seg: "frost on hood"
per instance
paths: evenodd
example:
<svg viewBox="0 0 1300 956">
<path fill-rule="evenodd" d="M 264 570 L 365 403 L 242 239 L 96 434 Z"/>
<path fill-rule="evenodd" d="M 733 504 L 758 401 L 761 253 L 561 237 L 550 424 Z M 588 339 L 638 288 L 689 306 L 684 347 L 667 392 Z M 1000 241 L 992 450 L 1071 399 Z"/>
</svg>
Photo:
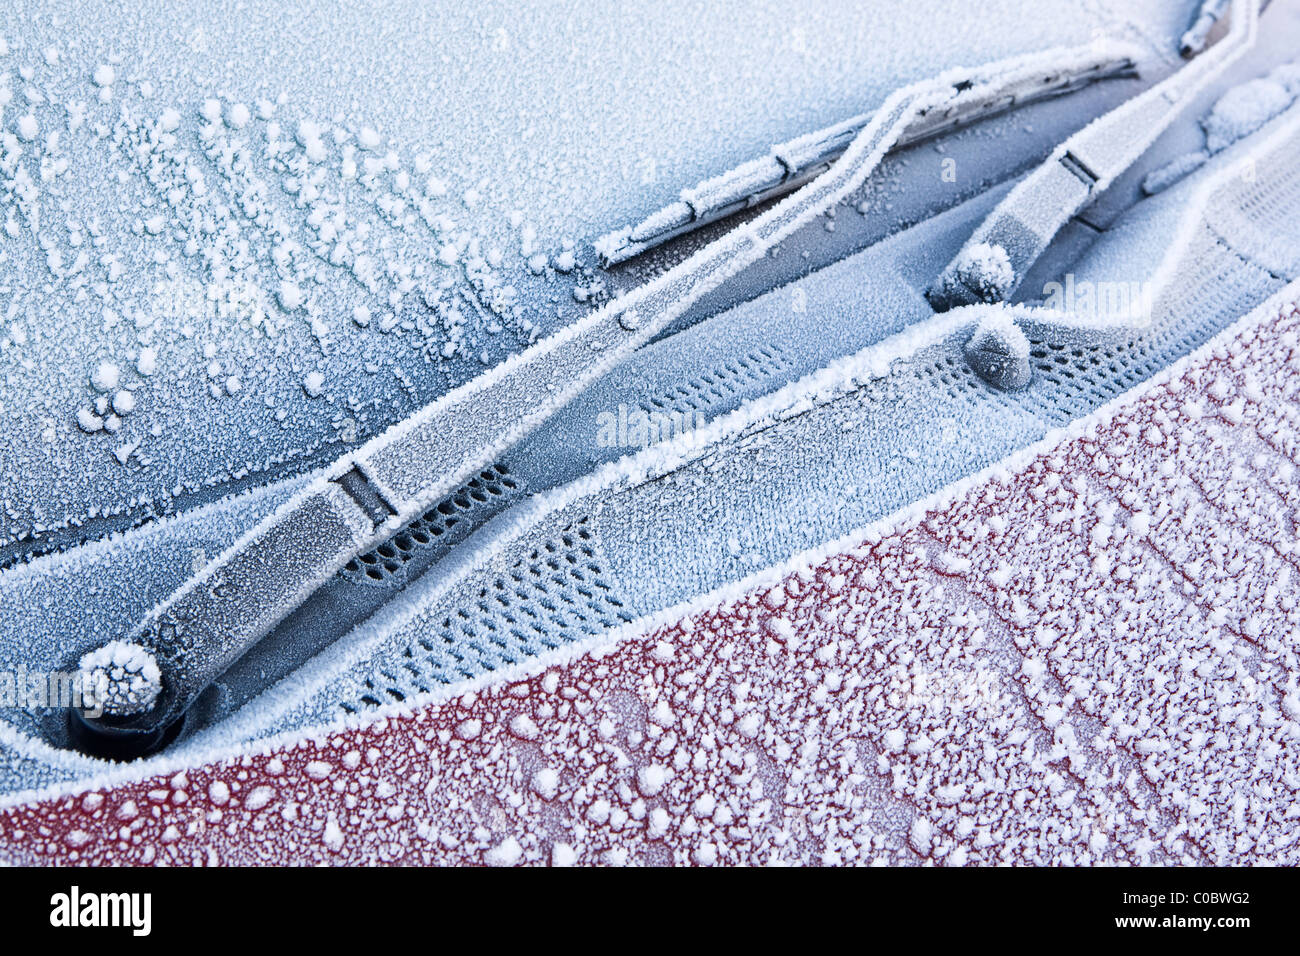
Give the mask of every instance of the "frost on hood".
<svg viewBox="0 0 1300 956">
<path fill-rule="evenodd" d="M 249 753 L 217 754 L 192 766 L 97 782 L 72 794 L 0 808 L 0 826 L 15 859 L 34 862 L 532 864 L 1295 865 L 1295 793 L 1300 781 L 1294 536 L 1296 429 L 1294 370 L 1300 368 L 1299 317 L 1291 306 L 1199 351 L 1193 360 L 1021 458 L 869 531 L 704 602 L 653 631 L 567 653 L 405 710 Z"/>
</svg>

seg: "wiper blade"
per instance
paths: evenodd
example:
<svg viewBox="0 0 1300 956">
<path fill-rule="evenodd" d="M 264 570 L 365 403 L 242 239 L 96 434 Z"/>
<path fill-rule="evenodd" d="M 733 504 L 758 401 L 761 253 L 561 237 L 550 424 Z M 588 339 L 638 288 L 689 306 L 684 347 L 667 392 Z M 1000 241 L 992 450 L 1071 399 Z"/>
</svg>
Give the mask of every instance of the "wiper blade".
<svg viewBox="0 0 1300 956">
<path fill-rule="evenodd" d="M 678 199 L 639 222 L 603 235 L 594 245 L 605 269 L 622 263 L 678 237 L 793 190 L 826 171 L 872 118 L 868 113 L 772 147 L 767 156 L 758 158 L 682 191 Z M 1024 105 L 1069 93 L 1098 80 L 1131 75 L 1137 70 L 1137 50 L 1106 45 L 1083 56 L 1056 62 L 1051 69 L 993 77 L 972 84 L 951 101 L 919 112 L 897 138 L 892 149 L 904 148 L 978 120 L 985 119 Z"/>
</svg>

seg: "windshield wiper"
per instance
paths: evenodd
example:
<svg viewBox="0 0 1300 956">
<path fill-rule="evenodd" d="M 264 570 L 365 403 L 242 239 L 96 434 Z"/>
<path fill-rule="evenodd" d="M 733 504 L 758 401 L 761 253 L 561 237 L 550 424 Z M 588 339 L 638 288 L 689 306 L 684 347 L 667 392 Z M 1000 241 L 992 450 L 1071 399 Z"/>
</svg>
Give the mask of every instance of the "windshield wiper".
<svg viewBox="0 0 1300 956">
<path fill-rule="evenodd" d="M 1021 84 L 1044 71 L 1039 59 L 1022 59 L 1001 67 L 954 71 L 894 93 L 857 134 L 834 167 L 777 206 L 708 245 L 675 268 L 447 394 L 343 458 L 156 606 L 126 638 L 106 642 L 81 658 L 90 697 L 103 711 L 71 711 L 73 741 L 85 751 L 125 760 L 159 749 L 171 740 L 190 705 L 207 686 L 354 557 L 369 550 L 499 456 L 705 295 L 862 184 L 901 135 L 928 112 L 956 105 L 998 83 Z M 1083 50 L 1071 58 L 1078 61 L 1097 54 Z"/>
<path fill-rule="evenodd" d="M 1096 120 L 1061 144 L 1047 161 L 1017 185 L 978 228 L 926 294 L 937 311 L 984 302 L 1008 301 L 1061 228 L 1144 154 L 1175 119 L 1183 107 L 1218 78 L 1256 42 L 1258 22 L 1258 0 L 1231 0 L 1231 28 L 1227 36 L 1185 67 Z"/>
<path fill-rule="evenodd" d="M 639 222 L 603 235 L 593 245 L 607 269 L 702 227 L 789 192 L 825 172 L 873 117 L 868 113 L 772 147 L 768 154 L 682 191 L 677 199 Z M 1136 51 L 1104 47 L 1091 56 L 1059 64 L 1048 70 L 1038 70 L 1011 81 L 972 84 L 964 97 L 920 112 L 897 137 L 892 150 L 902 149 L 963 126 L 1028 104 L 1075 91 L 1098 80 L 1133 75 L 1137 67 Z"/>
</svg>

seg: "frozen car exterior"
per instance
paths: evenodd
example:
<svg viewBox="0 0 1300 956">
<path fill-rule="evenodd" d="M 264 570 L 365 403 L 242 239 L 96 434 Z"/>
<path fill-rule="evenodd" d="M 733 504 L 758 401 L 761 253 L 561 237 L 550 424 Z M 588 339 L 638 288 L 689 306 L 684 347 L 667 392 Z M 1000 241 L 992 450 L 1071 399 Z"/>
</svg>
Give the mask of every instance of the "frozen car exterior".
<svg viewBox="0 0 1300 956">
<path fill-rule="evenodd" d="M 208 700 L 212 720 L 161 759 L 159 768 L 201 764 L 223 749 L 246 753 L 249 740 L 368 721 L 382 704 L 439 698 L 462 681 L 495 688 L 494 672 L 531 673 L 571 646 L 625 646 L 652 616 L 878 519 L 1066 425 L 1221 331 L 1252 304 L 1266 302 L 1281 315 L 1294 252 L 1267 240 L 1277 222 L 1258 212 L 1262 195 L 1281 218 L 1296 194 L 1286 168 L 1293 128 L 1282 105 L 1236 137 L 1265 174 L 1257 189 L 1233 174 L 1234 152 L 1212 159 L 1108 234 L 1080 263 L 1075 281 L 1106 282 L 1118 257 L 1152 289 L 1148 326 L 1134 339 L 1135 314 L 1119 338 L 1063 341 L 1050 321 L 1028 338 L 1022 360 L 1036 369 L 1024 394 L 992 393 L 966 364 L 965 314 L 928 324 L 916 256 L 932 257 L 931 279 L 1007 193 L 996 188 L 926 224 L 659 343 L 633 361 L 630 374 L 662 378 L 660 399 L 704 406 L 720 418 L 697 435 L 697 448 L 656 447 L 598 470 L 587 480 L 564 447 L 563 425 L 597 421 L 620 394 L 617 376 L 586 398 L 591 414 L 559 420 L 560 432 L 542 430 L 510 465 L 494 464 L 460 491 L 460 500 L 511 496 L 559 464 L 553 492 L 505 510 L 430 574 L 385 597 L 361 627 L 251 702 Z M 169 565 L 173 582 L 207 559 L 207 548 L 179 568 L 175 556 L 200 530 L 218 551 L 295 488 L 285 485 L 187 514 L 128 535 L 129 544 L 78 549 L 9 575 L 15 607 L 55 593 L 33 585 L 37 568 L 69 582 L 53 605 L 80 609 L 79 593 L 98 576 L 85 572 Z M 575 790 L 571 810 L 624 827 L 642 813 L 647 836 L 681 803 L 647 803 L 684 757 L 671 749 L 672 764 L 651 763 L 637 799 L 586 801 L 587 789 Z M 595 859 L 593 845 L 529 834 L 526 829 L 472 834 L 465 846 L 488 861 Z M 863 339 L 837 343 L 853 359 L 812 375 L 825 322 L 798 318 L 802 301 L 837 302 L 865 318 Z M 52 754 L 19 732 L 9 758 L 16 781 L 90 780 L 97 764 L 66 753 Z M 400 586 L 418 548 L 392 545 L 344 573 Z M 418 754 L 434 740 L 453 751 L 494 721 L 473 714 L 410 743 Z M 306 825 L 333 852 L 343 851 L 346 827 L 325 800 Z M 682 860 L 743 859 L 755 849 L 689 841 L 670 845 Z M 537 706 L 517 715 L 514 739 L 541 740 L 551 679 L 545 679 Z M 134 843 L 146 857 L 193 827 L 176 817 L 155 841 L 145 832 Z M 834 601 L 826 596 L 814 617 L 771 625 L 795 646 Z M 125 626 L 162 595 L 144 594 L 104 612 Z M 571 750 L 548 750 L 558 764 L 541 768 L 541 793 L 557 788 Z M 445 850 L 461 839 L 463 818 L 430 815 Z M 421 534 L 448 534 L 460 507 L 452 494 L 450 513 L 433 509 Z M 931 816 L 918 815 L 908 829 L 913 853 L 932 834 Z M 638 748 L 663 735 L 663 721 L 632 729 Z M 301 768 L 307 779 L 326 779 L 334 765 L 322 756 Z M 308 854 L 309 842 L 290 825 L 283 852 Z M 66 655 L 66 647 L 28 629 L 19 638 Z M 681 798 L 710 764 L 690 758 Z M 351 851 L 387 859 L 367 831 Z M 217 697 L 251 693 L 234 680 L 215 686 Z M 1183 237 L 1203 233 L 1228 238 L 1201 248 Z M 264 783 L 251 803 L 263 809 L 277 792 Z M 96 367 L 89 386 L 102 392 L 112 372 Z M 724 706 L 716 722 L 731 723 L 743 706 Z M 211 776 L 217 795 L 243 785 Z M 191 796 L 185 773 L 172 778 L 175 791 Z M 719 364 L 700 371 L 699 359 L 712 349 Z M 59 844 L 43 841 L 23 852 L 55 852 Z M 634 851 L 611 843 L 611 863 Z M 758 735 L 747 710 L 741 737 Z M 878 291 L 889 307 L 862 307 Z M 529 683 L 507 685 L 531 701 Z M 423 848 L 412 859 L 431 859 L 440 851 Z M 323 384 L 313 377 L 303 390 L 309 396 Z M 1198 292 L 1198 269 L 1213 279 Z M 554 734 L 583 736 L 578 724 Z M 70 842 L 92 837 L 80 826 Z M 566 258 L 554 274 L 573 271 Z M 477 692 L 460 703 L 475 708 Z"/>
</svg>

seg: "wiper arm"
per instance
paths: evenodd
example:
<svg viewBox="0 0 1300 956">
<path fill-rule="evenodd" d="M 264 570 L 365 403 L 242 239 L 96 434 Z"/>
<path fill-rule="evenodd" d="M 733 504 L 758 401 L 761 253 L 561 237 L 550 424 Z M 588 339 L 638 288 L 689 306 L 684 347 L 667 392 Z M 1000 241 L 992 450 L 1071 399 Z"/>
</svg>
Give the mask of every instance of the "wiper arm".
<svg viewBox="0 0 1300 956">
<path fill-rule="evenodd" d="M 859 187 L 906 128 L 922 113 L 957 101 L 968 88 L 1008 71 L 987 70 L 954 72 L 893 94 L 858 134 L 831 170 L 761 216 L 723 236 L 654 281 L 631 292 L 437 400 L 332 465 L 324 474 L 227 549 L 154 609 L 126 639 L 105 642 L 81 659 L 102 713 L 72 710 L 72 736 L 82 750 L 125 760 L 156 750 L 173 737 L 187 709 L 207 686 L 354 557 L 369 550 L 493 461 L 613 366 L 636 350 L 713 288 L 746 267 L 821 212 Z M 1022 78 L 1031 68 L 1017 60 L 1018 67 Z"/>
<path fill-rule="evenodd" d="M 1231 0 L 1231 30 L 1222 41 L 1169 77 L 1101 117 L 1062 143 L 1045 163 L 1017 185 L 979 227 L 927 293 L 930 303 L 940 311 L 963 305 L 1008 300 L 1061 228 L 1144 154 L 1190 100 L 1217 79 L 1256 42 L 1259 0 Z"/>
</svg>

